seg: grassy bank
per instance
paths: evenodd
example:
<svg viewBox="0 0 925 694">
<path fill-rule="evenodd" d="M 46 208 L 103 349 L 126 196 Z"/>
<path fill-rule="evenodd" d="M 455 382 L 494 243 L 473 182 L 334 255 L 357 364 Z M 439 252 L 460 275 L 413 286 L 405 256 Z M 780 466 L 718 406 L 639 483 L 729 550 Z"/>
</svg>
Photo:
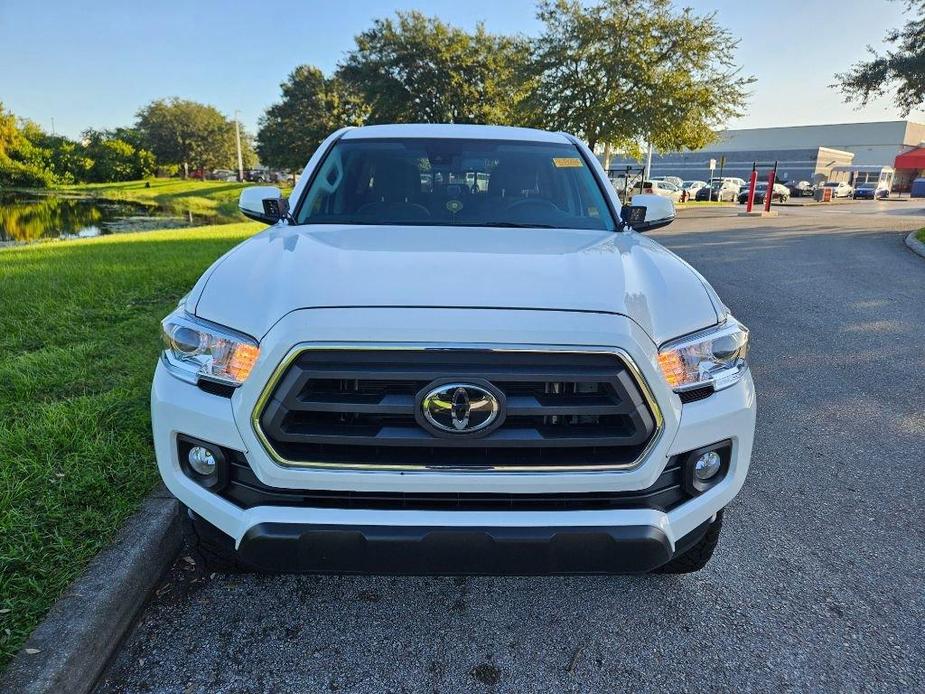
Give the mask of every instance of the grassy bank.
<svg viewBox="0 0 925 694">
<path fill-rule="evenodd" d="M 115 532 L 157 480 L 150 435 L 148 401 L 151 376 L 160 350 L 159 323 L 216 257 L 260 228 L 259 224 L 247 223 L 179 230 L 107 236 L 94 239 L 0 249 L 0 665 L 1 669 L 70 581 Z"/>
<path fill-rule="evenodd" d="M 168 178 L 141 181 L 63 186 L 56 190 L 63 193 L 157 205 L 175 214 L 185 214 L 190 212 L 195 215 L 207 217 L 218 222 L 240 221 L 244 219 L 238 211 L 237 204 L 241 189 L 253 184 L 232 182 L 208 181 L 189 179 Z"/>
<path fill-rule="evenodd" d="M 916 234 L 916 238 L 920 241 L 924 243 L 925 243 L 925 228 L 919 230 Z"/>
</svg>

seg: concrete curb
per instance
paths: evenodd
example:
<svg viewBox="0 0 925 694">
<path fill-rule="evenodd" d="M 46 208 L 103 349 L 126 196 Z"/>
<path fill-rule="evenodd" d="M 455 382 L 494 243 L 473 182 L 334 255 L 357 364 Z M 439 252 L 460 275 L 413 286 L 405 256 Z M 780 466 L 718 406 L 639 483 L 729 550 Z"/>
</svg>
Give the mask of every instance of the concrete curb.
<svg viewBox="0 0 925 694">
<path fill-rule="evenodd" d="M 31 635 L 22 650 L 17 654 L 0 680 L 0 691 L 39 694 L 66 691 L 73 694 L 90 692 L 153 589 L 180 552 L 183 540 L 180 503 L 161 485 L 144 502 L 141 509 L 125 523 L 114 542 L 92 560 L 82 575 L 74 581 Z"/>
<path fill-rule="evenodd" d="M 905 243 L 913 252 L 925 258 L 925 243 L 919 241 L 916 237 L 918 230 L 912 232 L 905 237 Z"/>
</svg>

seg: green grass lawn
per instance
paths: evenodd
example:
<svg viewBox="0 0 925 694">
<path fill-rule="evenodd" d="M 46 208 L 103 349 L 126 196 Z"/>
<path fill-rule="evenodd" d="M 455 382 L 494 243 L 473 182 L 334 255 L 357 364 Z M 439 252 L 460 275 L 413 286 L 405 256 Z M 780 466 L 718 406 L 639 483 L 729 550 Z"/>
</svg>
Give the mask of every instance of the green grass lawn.
<svg viewBox="0 0 925 694">
<path fill-rule="evenodd" d="M 920 241 L 924 243 L 925 243 L 925 228 L 919 230 L 916 234 L 916 238 Z"/>
<path fill-rule="evenodd" d="M 159 323 L 216 257 L 260 228 L 256 223 L 245 223 L 13 247 L 0 250 L 0 669 L 6 664 L 50 606 L 94 554 L 107 544 L 157 480 L 149 423 L 149 388 L 160 347 Z"/>
<path fill-rule="evenodd" d="M 63 186 L 55 190 L 65 193 L 78 194 L 107 199 L 155 204 L 173 213 L 184 215 L 189 212 L 195 215 L 207 217 L 217 222 L 243 221 L 244 217 L 238 212 L 237 203 L 242 188 L 258 184 L 173 178 L 139 181 Z M 283 192 L 288 195 L 288 188 Z"/>
</svg>

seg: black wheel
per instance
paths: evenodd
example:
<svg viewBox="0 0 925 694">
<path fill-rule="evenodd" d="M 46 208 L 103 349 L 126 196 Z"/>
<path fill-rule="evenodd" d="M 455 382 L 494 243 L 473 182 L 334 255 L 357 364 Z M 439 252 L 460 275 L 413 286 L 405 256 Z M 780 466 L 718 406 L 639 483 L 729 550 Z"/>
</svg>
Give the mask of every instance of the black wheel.
<svg viewBox="0 0 925 694">
<path fill-rule="evenodd" d="M 691 573 L 701 570 L 710 560 L 718 543 L 723 519 L 723 511 L 721 510 L 704 535 L 694 544 L 666 564 L 656 569 L 655 573 L 674 574 Z"/>
</svg>

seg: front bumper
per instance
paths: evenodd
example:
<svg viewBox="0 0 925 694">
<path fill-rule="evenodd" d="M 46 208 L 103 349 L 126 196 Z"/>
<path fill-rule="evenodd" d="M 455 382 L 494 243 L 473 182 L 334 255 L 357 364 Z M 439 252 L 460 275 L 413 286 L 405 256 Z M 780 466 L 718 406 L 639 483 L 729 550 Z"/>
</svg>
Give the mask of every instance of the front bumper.
<svg viewBox="0 0 925 694">
<path fill-rule="evenodd" d="M 261 358 L 250 379 L 230 399 L 208 393 L 174 377 L 159 364 L 152 388 L 152 418 L 158 467 L 169 490 L 196 514 L 230 538 L 245 560 L 258 567 L 303 570 L 368 571 L 383 558 L 396 557 L 379 570 L 390 572 L 407 565 L 414 572 L 456 573 L 440 557 L 483 557 L 487 573 L 582 573 L 647 571 L 670 559 L 682 545 L 728 504 L 743 485 L 750 458 L 755 419 L 755 391 L 749 374 L 732 387 L 683 406 L 658 375 L 656 347 L 634 323 L 618 316 L 583 315 L 537 315 L 527 311 L 505 313 L 503 323 L 497 311 L 458 311 L 448 326 L 444 312 L 421 309 L 391 309 L 389 329 L 382 327 L 382 310 L 301 311 L 284 318 L 261 342 Z M 604 334 L 633 358 L 652 390 L 664 417 L 663 430 L 642 461 L 630 469 L 602 471 L 511 472 L 493 471 L 387 471 L 292 469 L 278 464 L 266 452 L 252 428 L 251 415 L 262 388 L 277 364 L 306 337 L 305 322 L 312 323 L 312 339 L 360 342 L 359 335 L 370 335 L 372 323 L 385 340 L 427 342 L 437 333 L 452 344 L 464 344 L 463 335 L 483 334 L 497 343 L 512 345 L 515 334 L 535 345 L 602 345 Z M 668 512 L 646 509 L 536 511 L 470 511 L 259 506 L 243 509 L 196 484 L 180 470 L 176 436 L 191 436 L 243 453 L 262 484 L 280 488 L 396 492 L 461 492 L 547 493 L 645 490 L 655 482 L 672 456 L 724 440 L 732 441 L 731 460 L 725 477 L 715 487 Z M 507 561 L 533 556 L 518 570 L 508 569 Z M 572 562 L 581 545 L 595 558 Z M 481 573 L 476 567 L 465 565 L 460 573 Z"/>
<path fill-rule="evenodd" d="M 267 572 L 308 573 L 416 575 L 513 575 L 624 574 L 645 573 L 658 568 L 699 541 L 716 519 L 712 517 L 673 545 L 661 528 L 646 525 L 569 527 L 458 527 L 313 525 L 296 523 L 263 523 L 250 527 L 238 547 L 238 561 L 244 566 Z M 198 534 L 207 542 L 230 549 L 229 538 L 194 513 L 190 515 Z"/>
</svg>

